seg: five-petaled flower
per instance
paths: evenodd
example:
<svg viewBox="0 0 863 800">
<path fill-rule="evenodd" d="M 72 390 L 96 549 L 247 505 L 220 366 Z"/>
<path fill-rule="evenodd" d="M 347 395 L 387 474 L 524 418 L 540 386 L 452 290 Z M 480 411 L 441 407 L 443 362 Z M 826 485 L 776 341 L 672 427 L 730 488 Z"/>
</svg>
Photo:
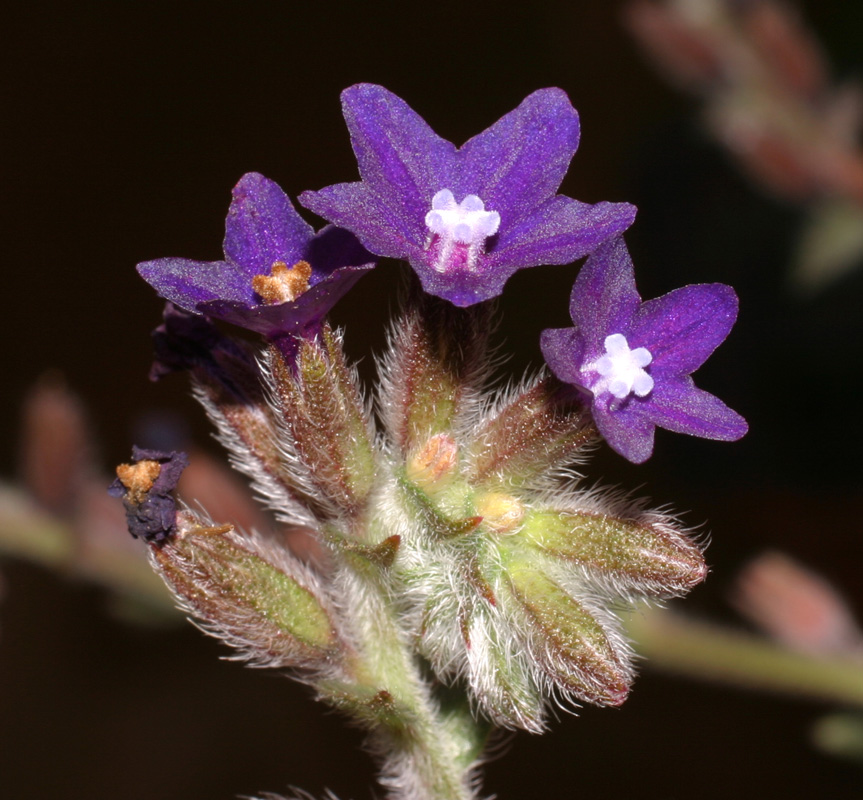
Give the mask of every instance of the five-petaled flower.
<svg viewBox="0 0 863 800">
<path fill-rule="evenodd" d="M 299 215 L 278 184 L 257 173 L 247 173 L 236 185 L 227 218 L 223 261 L 203 262 L 179 258 L 164 258 L 139 264 L 137 270 L 161 295 L 183 309 L 223 320 L 255 331 L 276 342 L 298 336 L 314 335 L 327 311 L 351 288 L 361 275 L 372 268 L 375 260 L 350 233 L 329 225 L 317 234 Z"/>
<path fill-rule="evenodd" d="M 438 136 L 403 100 L 378 85 L 358 84 L 342 92 L 343 108 L 362 181 L 338 184 L 300 195 L 300 202 L 324 218 L 355 233 L 365 247 L 377 255 L 409 260 L 427 292 L 464 307 L 499 295 L 509 277 L 519 269 L 544 264 L 568 264 L 584 256 L 631 225 L 636 211 L 630 204 L 602 202 L 592 205 L 556 194 L 578 145 L 580 132 L 577 113 L 562 89 L 546 89 L 534 92 L 513 111 L 459 148 Z"/>
<path fill-rule="evenodd" d="M 695 387 L 690 376 L 728 335 L 736 319 L 738 304 L 734 289 L 722 284 L 690 285 L 643 303 L 636 289 L 632 262 L 622 236 L 599 247 L 585 263 L 573 288 L 569 310 L 576 327 L 544 330 L 541 340 L 542 352 L 553 373 L 562 381 L 573 384 L 590 393 L 594 419 L 601 434 L 615 451 L 637 464 L 646 460 L 652 453 L 655 426 L 705 438 L 729 441 L 739 439 L 748 431 L 745 420 L 716 397 Z"/>
</svg>

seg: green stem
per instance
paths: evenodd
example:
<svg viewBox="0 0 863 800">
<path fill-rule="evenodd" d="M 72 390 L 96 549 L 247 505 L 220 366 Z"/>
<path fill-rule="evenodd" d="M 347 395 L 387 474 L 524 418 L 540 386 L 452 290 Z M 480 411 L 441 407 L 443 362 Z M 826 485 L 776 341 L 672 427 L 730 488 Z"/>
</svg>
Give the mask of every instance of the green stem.
<svg viewBox="0 0 863 800">
<path fill-rule="evenodd" d="M 362 597 L 363 603 L 353 604 L 355 632 L 361 639 L 353 666 L 353 699 L 334 703 L 372 730 L 376 750 L 384 754 L 382 783 L 390 788 L 389 798 L 405 800 L 471 800 L 475 795 L 471 788 L 471 769 L 484 745 L 487 730 L 474 719 L 465 703 L 442 704 L 433 694 L 410 644 L 399 625 L 398 615 L 386 597 L 384 588 L 375 580 L 361 577 L 355 572 L 344 580 L 345 596 Z M 366 583 L 359 593 L 356 583 L 358 577 Z M 326 687 L 321 687 L 326 697 L 329 693 Z"/>
<path fill-rule="evenodd" d="M 863 706 L 863 660 L 849 656 L 811 656 L 788 650 L 770 641 L 702 622 L 684 618 L 665 610 L 642 608 L 627 617 L 625 623 L 638 651 L 649 659 L 650 665 L 688 676 L 732 684 L 753 689 L 782 692 L 834 702 Z"/>
</svg>

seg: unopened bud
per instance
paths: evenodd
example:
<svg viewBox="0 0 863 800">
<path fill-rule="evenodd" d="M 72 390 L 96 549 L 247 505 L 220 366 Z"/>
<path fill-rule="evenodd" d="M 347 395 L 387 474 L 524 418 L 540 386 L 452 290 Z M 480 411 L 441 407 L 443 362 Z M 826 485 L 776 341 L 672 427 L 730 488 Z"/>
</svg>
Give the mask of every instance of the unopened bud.
<svg viewBox="0 0 863 800">
<path fill-rule="evenodd" d="M 337 644 L 334 619 L 311 572 L 284 550 L 277 550 L 258 539 L 239 535 L 231 526 L 207 527 L 191 513 L 179 514 L 177 533 L 162 546 L 150 548 L 153 565 L 185 608 L 221 639 L 240 650 L 243 657 L 257 666 L 288 667 L 313 667 L 330 657 Z"/>
<path fill-rule="evenodd" d="M 475 507 L 477 514 L 483 518 L 483 524 L 497 533 L 507 533 L 517 529 L 525 515 L 525 508 L 518 499 L 508 494 L 496 492 L 479 495 L 476 501 Z"/>
<path fill-rule="evenodd" d="M 654 596 L 667 597 L 679 595 L 688 591 L 706 577 L 707 567 L 699 548 L 684 535 L 658 519 L 627 519 L 599 513 L 562 511 L 536 511 L 528 514 L 518 535 L 526 544 L 556 558 L 579 565 L 595 578 L 612 586 L 633 590 Z"/>
<path fill-rule="evenodd" d="M 587 607 L 564 591 L 558 584 L 526 562 L 512 563 L 508 571 L 509 582 L 515 598 L 522 608 L 531 629 L 525 640 L 532 657 L 560 691 L 577 699 L 599 705 L 620 706 L 627 697 L 632 677 L 624 648 Z"/>
<path fill-rule="evenodd" d="M 79 399 L 68 390 L 60 377 L 54 374 L 44 375 L 29 393 L 24 405 L 21 429 L 21 471 L 24 484 L 33 498 L 50 511 L 59 515 L 70 515 L 79 501 L 84 484 L 94 473 L 89 432 L 83 407 Z"/>
<path fill-rule="evenodd" d="M 466 625 L 466 632 L 470 645 L 467 651 L 467 675 L 472 689 L 484 712 L 498 725 L 505 728 L 526 730 L 535 733 L 542 733 L 545 729 L 544 699 L 537 683 L 533 678 L 531 666 L 519 655 L 520 647 L 518 640 L 492 625 L 486 615 L 478 613 Z"/>
<path fill-rule="evenodd" d="M 579 451 L 596 440 L 597 432 L 574 390 L 553 378 L 546 378 L 526 389 L 481 425 L 466 452 L 467 477 L 473 484 L 505 489 L 527 485 L 563 464 L 570 462 Z"/>
<path fill-rule="evenodd" d="M 320 340 L 301 340 L 295 364 L 289 366 L 280 356 L 276 348 L 271 351 L 271 363 L 281 409 L 292 435 L 292 444 L 308 473 L 308 477 L 328 503 L 340 510 L 355 513 L 364 506 L 375 480 L 376 462 L 370 423 L 355 376 L 345 363 L 339 338 L 325 327 Z"/>
<path fill-rule="evenodd" d="M 731 600 L 739 611 L 775 638 L 794 650 L 820 655 L 863 652 L 863 634 L 846 602 L 824 578 L 780 553 L 768 552 L 753 561 L 741 572 Z"/>
<path fill-rule="evenodd" d="M 451 430 L 466 401 L 474 397 L 488 363 L 488 336 L 491 329 L 488 304 L 476 304 L 467 309 L 457 308 L 451 303 L 417 291 L 412 294 L 408 309 L 394 326 L 391 353 L 386 366 L 385 385 L 382 407 L 382 415 L 397 452 L 406 457 L 420 449 L 435 434 Z"/>
</svg>

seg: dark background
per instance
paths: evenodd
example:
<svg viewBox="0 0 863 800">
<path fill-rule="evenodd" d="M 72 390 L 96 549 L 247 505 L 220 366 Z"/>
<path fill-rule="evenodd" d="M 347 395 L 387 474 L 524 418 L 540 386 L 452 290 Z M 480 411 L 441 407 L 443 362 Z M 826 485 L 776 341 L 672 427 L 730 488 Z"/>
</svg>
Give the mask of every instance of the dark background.
<svg viewBox="0 0 863 800">
<path fill-rule="evenodd" d="M 585 201 L 630 200 L 641 208 L 629 239 L 642 295 L 650 298 L 690 281 L 733 283 L 741 297 L 741 322 L 698 380 L 750 420 L 750 436 L 734 446 L 659 433 L 655 458 L 638 469 L 604 453 L 591 465 L 588 478 L 631 487 L 686 512 L 688 523 L 710 522 L 712 577 L 684 604 L 687 611 L 736 624 L 724 598 L 737 568 L 766 547 L 782 548 L 845 587 L 860 610 L 861 389 L 863 273 L 852 275 L 815 298 L 797 298 L 786 289 L 787 266 L 802 213 L 762 195 L 701 132 L 694 103 L 665 87 L 621 28 L 618 2 L 425 3 L 412 10 L 405 3 L 60 3 L 20 4 L 4 18 L 2 131 L 3 336 L 0 459 L 3 476 L 15 475 L 16 421 L 22 396 L 47 368 L 57 369 L 87 402 L 108 466 L 126 459 L 142 418 L 158 409 L 180 414 L 192 438 L 217 452 L 182 378 L 149 384 L 150 334 L 163 305 L 134 272 L 136 262 L 166 255 L 218 259 L 230 189 L 244 172 L 256 170 L 278 181 L 290 195 L 353 178 L 357 172 L 337 103 L 340 90 L 356 81 L 380 82 L 406 99 L 442 135 L 459 143 L 485 128 L 537 87 L 561 85 L 582 115 L 582 145 L 561 191 Z M 360 737 L 287 680 L 217 660 L 226 651 L 188 626 L 166 633 L 127 626 L 106 614 L 101 592 L 23 564 L 6 562 L 0 621 L 0 795 L 22 800 L 53 797 L 94 800 L 219 800 L 295 784 L 318 794 L 328 786 L 343 798 L 371 798 L 371 762 L 357 750 Z M 862 774 L 809 748 L 808 727 L 827 707 L 667 678 L 646 668 L 624 708 L 564 717 L 546 737 L 516 736 L 488 770 L 486 790 L 507 797 L 647 798 L 796 796 L 859 797 Z M 567 299 L 577 266 L 523 271 L 509 283 L 502 305 L 513 373 L 540 362 L 538 331 L 568 324 Z M 380 349 L 400 268 L 384 263 L 335 310 L 356 358 Z M 849 0 L 798 3 L 828 50 L 837 78 L 860 74 L 863 5 Z"/>
</svg>

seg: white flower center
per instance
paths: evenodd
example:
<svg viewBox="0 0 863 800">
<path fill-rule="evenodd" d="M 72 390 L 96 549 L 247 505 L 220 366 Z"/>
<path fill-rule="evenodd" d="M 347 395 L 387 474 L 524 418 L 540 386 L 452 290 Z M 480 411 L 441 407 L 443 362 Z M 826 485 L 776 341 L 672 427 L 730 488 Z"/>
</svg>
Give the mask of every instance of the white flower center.
<svg viewBox="0 0 863 800">
<path fill-rule="evenodd" d="M 460 203 L 456 203 L 453 193 L 450 189 L 442 189 L 436 193 L 432 199 L 432 208 L 425 217 L 425 223 L 431 233 L 441 237 L 445 248 L 449 249 L 454 244 L 468 245 L 472 249 L 479 249 L 484 244 L 485 239 L 495 234 L 500 226 L 500 216 L 498 212 L 485 210 L 484 202 L 477 196 L 472 194 L 465 196 Z"/>
<path fill-rule="evenodd" d="M 639 397 L 645 397 L 654 388 L 654 379 L 643 369 L 652 362 L 652 354 L 643 346 L 631 351 L 624 334 L 610 334 L 604 341 L 606 355 L 599 357 L 593 367 L 603 378 L 608 391 L 616 398 L 623 399 L 633 392 Z"/>
</svg>

